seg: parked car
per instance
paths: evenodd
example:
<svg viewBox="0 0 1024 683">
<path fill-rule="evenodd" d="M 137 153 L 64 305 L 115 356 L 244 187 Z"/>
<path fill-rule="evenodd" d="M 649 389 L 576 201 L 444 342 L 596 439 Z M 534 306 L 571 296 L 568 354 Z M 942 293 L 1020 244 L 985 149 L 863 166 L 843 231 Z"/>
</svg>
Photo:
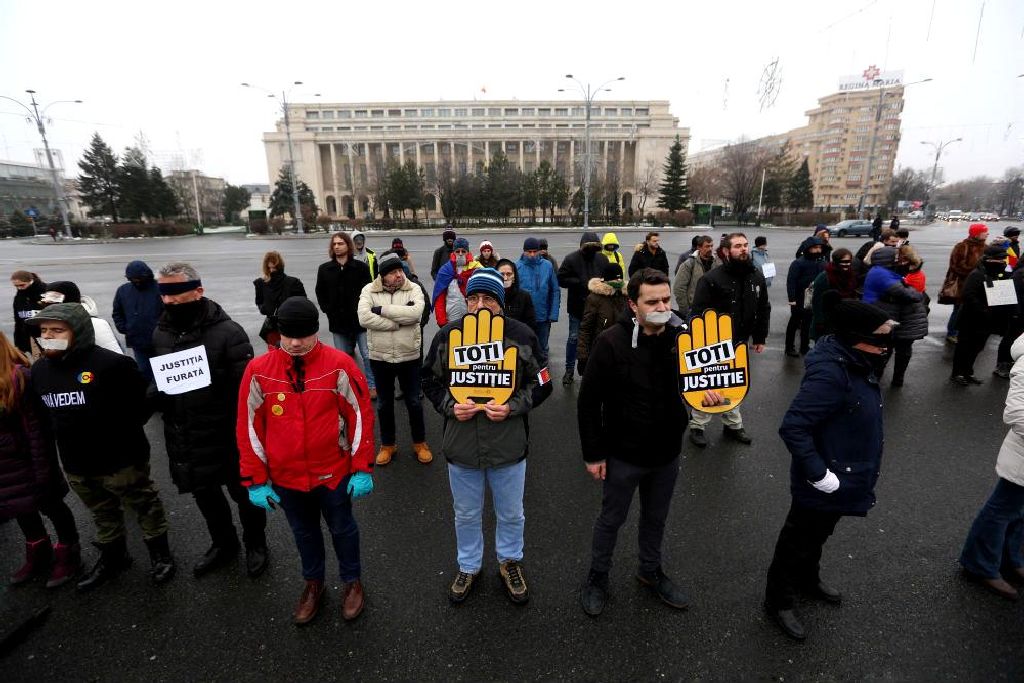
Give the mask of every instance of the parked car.
<svg viewBox="0 0 1024 683">
<path fill-rule="evenodd" d="M 965 218 L 961 210 L 949 210 L 945 219 L 951 222 L 958 222 Z"/>
<path fill-rule="evenodd" d="M 834 226 L 829 226 L 830 233 L 838 237 L 855 236 L 870 236 L 872 229 L 872 222 L 864 220 L 851 219 L 838 222 Z"/>
</svg>

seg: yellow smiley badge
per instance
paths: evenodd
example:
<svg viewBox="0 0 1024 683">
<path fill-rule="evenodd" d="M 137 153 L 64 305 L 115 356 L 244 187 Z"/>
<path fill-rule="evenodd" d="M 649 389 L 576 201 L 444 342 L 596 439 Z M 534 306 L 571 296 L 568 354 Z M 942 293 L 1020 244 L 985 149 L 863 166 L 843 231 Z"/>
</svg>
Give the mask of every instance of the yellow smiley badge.
<svg viewBox="0 0 1024 683">
<path fill-rule="evenodd" d="M 286 395 L 283 393 L 278 393 L 277 396 L 277 400 L 282 402 L 286 400 Z"/>
<path fill-rule="evenodd" d="M 683 398 L 692 408 L 707 413 L 721 413 L 737 408 L 748 392 L 750 383 L 747 347 L 745 343 L 733 345 L 731 317 L 727 314 L 720 315 L 713 310 L 707 310 L 702 317 L 696 317 L 690 321 L 690 332 L 681 332 L 677 338 L 679 377 L 679 390 Z"/>
<path fill-rule="evenodd" d="M 273 415 L 277 416 L 281 416 L 284 412 L 284 407 L 278 404 L 276 404 L 271 407 L 271 411 Z"/>
<path fill-rule="evenodd" d="M 493 400 L 498 404 L 505 404 L 511 398 L 516 385 L 517 347 L 504 347 L 504 317 L 492 314 L 488 309 L 481 309 L 475 314 L 464 315 L 461 326 L 451 329 L 449 333 L 448 383 L 450 393 L 459 404 L 476 403 L 480 406 Z"/>
</svg>

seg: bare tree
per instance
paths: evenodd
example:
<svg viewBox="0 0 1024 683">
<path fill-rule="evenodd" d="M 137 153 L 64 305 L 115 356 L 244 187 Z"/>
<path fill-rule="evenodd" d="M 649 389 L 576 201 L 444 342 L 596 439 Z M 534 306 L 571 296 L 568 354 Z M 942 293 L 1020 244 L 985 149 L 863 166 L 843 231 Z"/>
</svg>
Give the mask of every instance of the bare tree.
<svg viewBox="0 0 1024 683">
<path fill-rule="evenodd" d="M 653 159 L 648 159 L 646 165 L 641 171 L 636 180 L 636 189 L 637 223 L 643 219 L 645 207 L 649 198 L 656 193 L 661 180 L 661 169 L 658 163 Z M 692 181 L 690 184 L 692 197 Z"/>
<path fill-rule="evenodd" d="M 706 164 L 690 168 L 688 182 L 691 200 L 702 203 L 715 203 L 723 197 L 724 188 L 721 170 L 716 166 Z"/>
<path fill-rule="evenodd" d="M 723 152 L 722 174 L 724 183 L 724 195 L 732 203 L 734 212 L 738 215 L 743 214 L 756 201 L 760 187 L 761 173 L 769 161 L 767 153 L 753 142 L 742 140 L 734 144 L 727 145 Z"/>
</svg>

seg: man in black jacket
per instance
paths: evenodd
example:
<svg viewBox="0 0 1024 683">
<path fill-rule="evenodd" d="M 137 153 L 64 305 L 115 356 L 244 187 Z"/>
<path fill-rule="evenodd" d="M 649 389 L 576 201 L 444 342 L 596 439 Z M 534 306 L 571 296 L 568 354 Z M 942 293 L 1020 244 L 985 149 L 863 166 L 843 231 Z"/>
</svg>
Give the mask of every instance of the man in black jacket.
<svg viewBox="0 0 1024 683">
<path fill-rule="evenodd" d="M 747 237 L 742 233 L 730 233 L 723 242 L 724 264 L 705 274 L 698 283 L 691 309 L 691 316 L 701 316 L 708 309 L 731 316 L 734 346 L 752 340 L 752 351 L 762 353 L 769 329 L 771 307 L 768 300 L 767 289 L 762 273 L 752 265 Z M 743 428 L 742 418 L 738 408 L 721 414 L 723 422 L 723 435 L 748 446 L 752 441 Z M 702 449 L 708 445 L 704 431 L 713 415 L 694 409 L 689 424 L 691 442 Z"/>
<path fill-rule="evenodd" d="M 347 232 L 338 232 L 332 235 L 329 250 L 329 260 L 318 267 L 315 295 L 318 306 L 328 316 L 329 328 L 333 335 L 335 347 L 354 358 L 357 346 L 360 354 L 360 366 L 367 380 L 371 399 L 377 399 L 376 386 L 369 360 L 366 330 L 360 325 L 357 312 L 359 297 L 363 287 L 373 280 L 369 266 L 364 262 L 355 258 L 355 248 L 352 237 Z"/>
<path fill-rule="evenodd" d="M 795 357 L 806 354 L 809 350 L 809 335 L 813 312 L 809 306 L 805 307 L 805 292 L 824 268 L 822 240 L 816 236 L 804 241 L 802 253 L 790 265 L 787 275 L 787 288 L 790 317 L 786 330 L 785 345 L 786 356 Z M 795 344 L 796 332 L 800 331 L 800 349 L 798 353 Z"/>
<path fill-rule="evenodd" d="M 579 329 L 582 321 L 586 299 L 589 294 L 588 287 L 589 281 L 595 277 L 601 277 L 601 271 L 607 259 L 596 259 L 602 248 L 601 242 L 596 232 L 588 231 L 583 233 L 580 242 L 580 248 L 566 256 L 557 272 L 559 287 L 567 289 L 567 309 L 569 317 L 569 328 L 565 353 L 565 371 L 562 382 L 565 387 L 574 383 Z"/>
<path fill-rule="evenodd" d="M 132 359 L 95 345 L 91 317 L 79 303 L 51 304 L 28 321 L 37 331 L 43 357 L 33 366 L 30 380 L 48 410 L 57 440 L 62 465 L 70 485 L 93 515 L 101 557 L 76 587 L 82 592 L 96 588 L 132 565 L 125 538 L 124 509 L 130 509 L 140 524 L 151 559 L 151 579 L 155 584 L 171 580 L 176 568 L 169 549 L 167 517 L 156 487 L 149 475 L 150 445 L 142 428 L 150 416 L 146 398 L 147 383 Z"/>
<path fill-rule="evenodd" d="M 660 246 L 660 240 L 659 233 L 651 231 L 646 234 L 644 242 L 636 246 L 635 250 L 628 267 L 628 273 L 630 277 L 638 271 L 644 268 L 653 268 L 669 275 L 669 268 L 667 254 Z"/>
<path fill-rule="evenodd" d="M 430 272 L 432 281 L 436 279 L 438 271 L 449 261 L 457 234 L 449 223 L 442 234 L 443 244 L 434 251 L 432 259 L 432 263 Z"/>
<path fill-rule="evenodd" d="M 688 597 L 662 572 L 661 547 L 665 524 L 679 468 L 679 455 L 688 413 L 678 390 L 678 359 L 675 340 L 683 322 L 672 313 L 669 277 L 655 269 L 643 269 L 632 276 L 627 287 L 630 313 L 598 337 L 588 360 L 578 400 L 579 432 L 587 471 L 603 484 L 602 508 L 594 526 L 590 572 L 579 596 L 584 612 L 592 616 L 600 615 L 607 601 L 608 578 L 618 531 L 626 519 L 635 490 L 640 487 L 639 567 L 636 580 L 652 589 L 666 604 L 681 609 L 688 606 Z"/>
<path fill-rule="evenodd" d="M 198 273 L 188 263 L 170 263 L 159 270 L 158 285 L 165 308 L 153 336 L 155 387 L 159 409 L 163 414 L 165 442 L 172 479 L 181 493 L 191 493 L 206 522 L 212 541 L 211 546 L 192 569 L 197 578 L 233 561 L 238 554 L 239 544 L 229 505 L 223 493 L 224 486 L 237 505 L 246 551 L 246 571 L 252 578 L 261 574 L 267 566 L 266 516 L 264 511 L 250 503 L 246 489 L 241 485 L 235 429 L 238 389 L 247 364 L 254 354 L 246 333 L 218 304 L 206 297 Z M 206 372 L 205 385 L 181 392 L 168 386 L 158 369 L 175 361 L 167 355 L 190 350 L 204 357 L 198 369 Z M 184 371 L 194 371 L 194 366 L 183 366 Z"/>
</svg>

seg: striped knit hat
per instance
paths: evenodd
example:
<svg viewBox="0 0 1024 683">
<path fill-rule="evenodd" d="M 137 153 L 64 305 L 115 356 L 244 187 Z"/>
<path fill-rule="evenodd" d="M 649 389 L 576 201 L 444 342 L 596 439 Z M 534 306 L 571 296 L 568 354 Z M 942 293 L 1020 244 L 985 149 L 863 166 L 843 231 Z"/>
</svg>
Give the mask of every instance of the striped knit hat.
<svg viewBox="0 0 1024 683">
<path fill-rule="evenodd" d="M 505 291 L 502 277 L 494 268 L 477 268 L 467 281 L 466 290 L 467 296 L 474 293 L 485 293 L 494 297 L 504 309 L 505 301 Z"/>
</svg>

